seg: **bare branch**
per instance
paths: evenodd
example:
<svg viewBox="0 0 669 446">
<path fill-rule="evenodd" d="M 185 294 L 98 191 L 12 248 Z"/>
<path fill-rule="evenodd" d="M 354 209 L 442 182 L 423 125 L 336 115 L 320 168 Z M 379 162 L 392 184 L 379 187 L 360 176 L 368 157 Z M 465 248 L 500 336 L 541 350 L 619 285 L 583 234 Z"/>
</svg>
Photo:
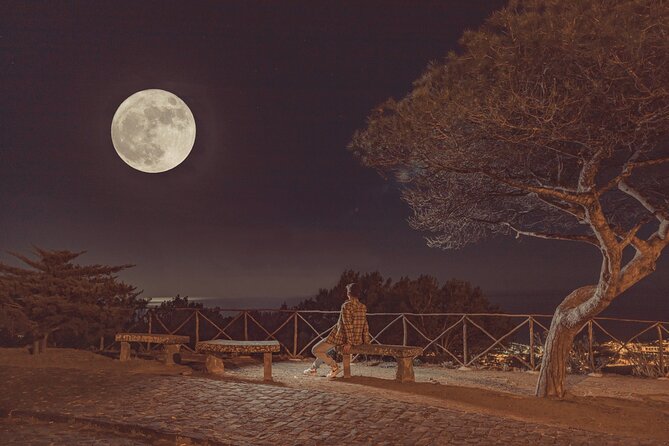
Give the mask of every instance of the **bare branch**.
<svg viewBox="0 0 669 446">
<path fill-rule="evenodd" d="M 637 237 L 637 233 L 643 226 L 651 221 L 652 217 L 647 218 L 643 219 L 632 228 L 626 232 L 623 228 L 614 227 L 613 230 L 617 236 L 620 240 L 620 245 L 622 249 L 626 248 L 627 246 L 632 245 L 638 252 L 647 250 L 649 247 L 648 242 Z"/>
<path fill-rule="evenodd" d="M 572 215 L 580 223 L 586 223 L 586 217 L 584 209 L 580 206 L 575 206 L 570 203 L 564 203 L 557 201 L 553 201 L 547 198 L 539 197 L 540 200 L 548 205 L 568 214 Z"/>
<path fill-rule="evenodd" d="M 571 241 L 575 241 L 586 242 L 600 248 L 599 242 L 596 237 L 587 235 L 550 233 L 533 231 L 522 230 L 507 222 L 502 222 L 500 223 L 508 227 L 516 233 L 516 238 L 518 238 L 522 235 L 538 238 Z"/>
<path fill-rule="evenodd" d="M 618 184 L 618 189 L 624 193 L 630 196 L 636 200 L 647 210 L 661 222 L 669 220 L 669 215 L 661 210 L 652 205 L 640 192 L 625 182 L 621 180 Z"/>
<path fill-rule="evenodd" d="M 548 197 L 576 204 L 585 205 L 591 203 L 594 198 L 594 194 L 590 193 L 581 193 L 563 187 L 541 186 L 536 186 L 528 184 L 506 177 L 485 169 L 469 169 L 458 167 L 432 160 L 428 160 L 427 162 L 444 170 L 456 173 L 467 174 L 481 174 L 495 181 L 519 190 L 534 193 L 541 196 Z"/>
<path fill-rule="evenodd" d="M 619 174 L 608 182 L 597 191 L 597 195 L 600 196 L 609 190 L 615 187 L 624 179 L 631 175 L 634 167 L 634 163 L 636 159 L 640 156 L 641 152 L 640 150 L 636 150 L 629 158 L 624 164 Z"/>
<path fill-rule="evenodd" d="M 669 163 L 669 157 L 665 157 L 663 158 L 653 159 L 641 161 L 634 162 L 632 163 L 633 167 L 645 167 L 654 166 L 662 164 Z"/>
<path fill-rule="evenodd" d="M 579 174 L 578 186 L 578 190 L 582 192 L 586 191 L 590 191 L 594 188 L 596 177 L 599 171 L 602 161 L 610 155 L 610 151 L 604 148 L 600 148 L 595 153 L 588 161 L 584 162 Z"/>
<path fill-rule="evenodd" d="M 617 186 L 622 181 L 630 177 L 635 169 L 655 166 L 667 163 L 669 163 L 669 157 L 660 158 L 641 161 L 635 161 L 640 155 L 641 151 L 637 150 L 623 166 L 620 174 L 608 181 L 605 185 L 598 189 L 597 194 L 601 195 Z"/>
</svg>

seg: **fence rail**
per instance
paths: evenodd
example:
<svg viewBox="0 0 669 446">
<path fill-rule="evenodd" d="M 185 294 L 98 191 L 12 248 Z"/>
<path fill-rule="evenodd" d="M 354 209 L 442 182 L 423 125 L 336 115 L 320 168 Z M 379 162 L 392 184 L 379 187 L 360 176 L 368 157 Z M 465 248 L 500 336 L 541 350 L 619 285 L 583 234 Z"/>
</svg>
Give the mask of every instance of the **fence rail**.
<svg viewBox="0 0 669 446">
<path fill-rule="evenodd" d="M 543 344 L 552 316 L 539 314 L 463 313 L 367 313 L 373 343 L 415 345 L 424 348 L 424 359 L 445 361 L 460 367 L 500 365 L 500 361 L 530 370 L 538 370 L 543 352 Z M 339 311 L 314 310 L 241 309 L 211 309 L 183 308 L 166 311 L 151 309 L 144 313 L 130 330 L 191 336 L 191 343 L 183 348 L 193 351 L 196 342 L 210 339 L 277 340 L 280 344 L 282 353 L 294 358 L 310 353 L 310 349 L 318 340 L 323 339 L 336 324 Z M 669 322 L 599 317 L 586 322 L 576 337 L 572 352 L 572 365 L 586 372 L 597 372 L 613 364 L 641 361 L 645 367 L 651 367 L 658 376 L 665 376 L 666 370 Z M 146 345 L 150 350 L 156 346 Z"/>
</svg>

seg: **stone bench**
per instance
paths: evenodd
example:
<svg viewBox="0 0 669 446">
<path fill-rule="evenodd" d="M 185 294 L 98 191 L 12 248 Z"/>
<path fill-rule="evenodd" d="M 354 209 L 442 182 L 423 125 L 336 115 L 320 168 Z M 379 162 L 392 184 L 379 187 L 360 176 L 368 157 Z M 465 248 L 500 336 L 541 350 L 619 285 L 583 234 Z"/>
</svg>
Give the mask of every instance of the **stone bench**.
<svg viewBox="0 0 669 446">
<path fill-rule="evenodd" d="M 115 337 L 115 341 L 120 342 L 121 348 L 119 360 L 126 361 L 130 359 L 130 342 L 149 343 L 161 344 L 165 346 L 165 363 L 168 365 L 174 365 L 174 356 L 179 353 L 181 344 L 186 344 L 190 342 L 189 336 L 174 335 L 166 334 L 138 333 L 117 333 Z"/>
<path fill-rule="evenodd" d="M 392 356 L 396 359 L 398 366 L 396 374 L 396 379 L 401 382 L 415 382 L 413 366 L 413 359 L 423 353 L 422 347 L 394 345 L 374 344 L 360 344 L 362 345 L 352 346 L 349 354 L 343 354 L 344 378 L 351 378 L 351 354 L 359 354 L 381 356 Z"/>
<path fill-rule="evenodd" d="M 205 364 L 207 372 L 217 374 L 223 374 L 224 370 L 224 364 L 222 359 L 217 355 L 223 353 L 241 353 L 245 354 L 258 353 L 263 353 L 264 373 L 264 381 L 272 381 L 272 352 L 280 352 L 280 345 L 278 341 L 248 341 L 226 340 L 211 340 L 198 342 L 195 348 L 196 352 L 207 354 Z"/>
</svg>

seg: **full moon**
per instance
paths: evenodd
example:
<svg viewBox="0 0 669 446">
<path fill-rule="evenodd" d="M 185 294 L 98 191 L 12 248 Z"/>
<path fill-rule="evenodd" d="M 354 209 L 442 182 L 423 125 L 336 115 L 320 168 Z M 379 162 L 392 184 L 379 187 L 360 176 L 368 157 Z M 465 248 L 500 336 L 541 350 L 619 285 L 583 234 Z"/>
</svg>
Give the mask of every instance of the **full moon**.
<svg viewBox="0 0 669 446">
<path fill-rule="evenodd" d="M 147 89 L 133 94 L 120 104 L 112 120 L 111 131 L 112 142 L 116 151 L 122 160 L 130 166 L 143 172 L 152 173 L 164 172 L 177 166 L 185 160 L 191 151 L 195 140 L 196 128 L 193 114 L 185 102 L 171 92 L 158 89 Z"/>
</svg>

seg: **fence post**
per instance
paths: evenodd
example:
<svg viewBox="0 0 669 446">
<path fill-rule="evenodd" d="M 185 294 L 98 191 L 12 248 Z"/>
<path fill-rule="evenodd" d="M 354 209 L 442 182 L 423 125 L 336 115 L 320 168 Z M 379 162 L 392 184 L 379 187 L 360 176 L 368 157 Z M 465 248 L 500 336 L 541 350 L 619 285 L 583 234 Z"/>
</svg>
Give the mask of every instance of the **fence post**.
<svg viewBox="0 0 669 446">
<path fill-rule="evenodd" d="M 103 334 L 100 338 L 100 341 L 99 350 L 102 351 L 104 350 L 104 336 Z"/>
<path fill-rule="evenodd" d="M 152 310 L 149 310 L 148 313 L 148 333 L 151 334 L 152 332 L 152 314 L 153 314 Z M 147 351 L 149 351 L 151 347 L 151 343 L 147 342 L 146 349 L 147 347 Z"/>
<path fill-rule="evenodd" d="M 245 310 L 244 312 L 244 340 L 247 341 L 248 341 L 248 314 Z"/>
<path fill-rule="evenodd" d="M 592 320 L 591 318 L 588 322 L 588 342 L 589 354 L 589 358 L 591 373 L 595 373 L 595 363 L 593 349 L 593 325 Z"/>
<path fill-rule="evenodd" d="M 195 318 L 195 339 L 196 345 L 199 341 L 200 339 L 200 331 L 199 327 L 200 325 L 199 314 L 199 310 L 196 309 Z"/>
<path fill-rule="evenodd" d="M 297 357 L 298 339 L 298 315 L 297 310 L 294 314 L 294 329 L 293 350 L 293 357 Z"/>
<path fill-rule="evenodd" d="M 529 319 L 529 335 L 530 357 L 530 365 L 533 372 L 535 369 L 534 345 L 534 321 L 532 316 L 530 316 Z"/>
<path fill-rule="evenodd" d="M 659 361 L 660 377 L 664 377 L 665 376 L 664 365 L 664 360 L 663 355 L 664 357 L 663 340 L 662 327 L 660 323 L 658 322 L 657 326 L 659 346 L 658 354 L 659 356 Z"/>
<path fill-rule="evenodd" d="M 407 346 L 408 337 L 407 322 L 406 317 L 403 313 L 402 315 L 403 327 L 403 346 Z"/>
<path fill-rule="evenodd" d="M 463 319 L 463 362 L 465 367 L 469 366 L 468 365 L 468 353 L 467 332 L 467 318 L 466 315 Z"/>
</svg>

